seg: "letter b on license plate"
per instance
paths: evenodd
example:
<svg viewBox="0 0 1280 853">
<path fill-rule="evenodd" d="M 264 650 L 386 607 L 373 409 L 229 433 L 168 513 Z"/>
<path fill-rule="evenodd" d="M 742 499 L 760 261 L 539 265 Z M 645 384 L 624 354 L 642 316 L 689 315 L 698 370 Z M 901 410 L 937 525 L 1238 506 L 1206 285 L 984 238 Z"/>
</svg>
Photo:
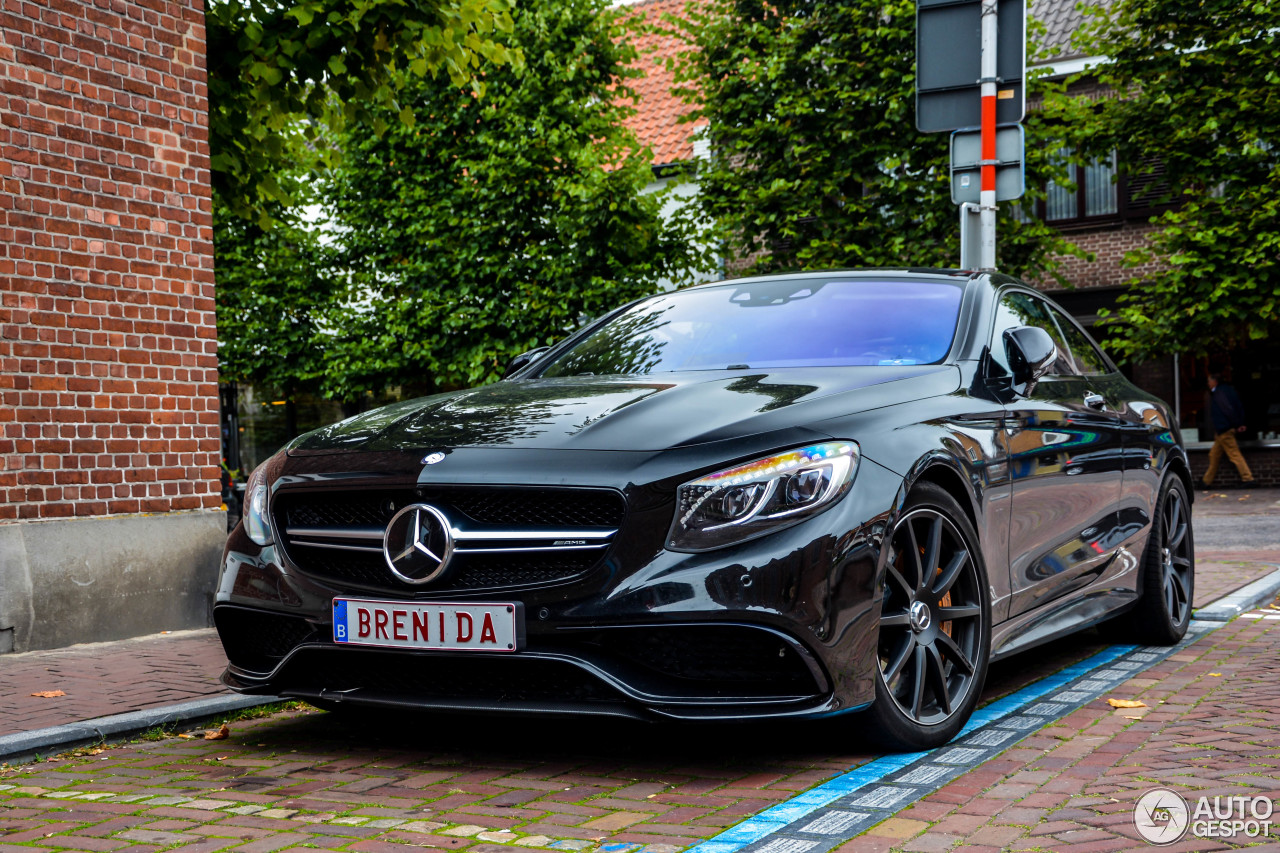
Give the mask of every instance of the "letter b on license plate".
<svg viewBox="0 0 1280 853">
<path fill-rule="evenodd" d="M 333 602 L 333 638 L 336 643 L 427 650 L 467 650 L 508 652 L 519 649 L 521 607 L 512 603 L 429 602 L 406 602 L 335 598 Z"/>
</svg>

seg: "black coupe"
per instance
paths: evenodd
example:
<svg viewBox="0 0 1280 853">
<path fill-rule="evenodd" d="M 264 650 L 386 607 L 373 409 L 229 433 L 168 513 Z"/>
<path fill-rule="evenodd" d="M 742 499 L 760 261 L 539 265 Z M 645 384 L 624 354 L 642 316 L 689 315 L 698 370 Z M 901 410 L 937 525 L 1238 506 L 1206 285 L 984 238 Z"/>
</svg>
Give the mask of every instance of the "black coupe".
<svg viewBox="0 0 1280 853">
<path fill-rule="evenodd" d="M 958 732 L 976 704 L 990 662 L 1117 616 L 1136 642 L 1172 644 L 1187 630 L 1194 587 L 1189 466 L 1168 406 L 1130 384 L 1069 315 L 1012 277 L 939 270 L 800 273 L 729 281 L 658 295 L 625 305 L 550 348 L 521 355 L 501 383 L 387 406 L 301 436 L 259 467 L 249 480 L 243 521 L 229 537 L 213 614 L 230 663 L 223 680 L 237 691 L 298 697 L 332 709 L 372 706 L 612 715 L 693 720 L 826 716 L 852 712 L 888 746 L 915 749 L 941 744 Z"/>
</svg>

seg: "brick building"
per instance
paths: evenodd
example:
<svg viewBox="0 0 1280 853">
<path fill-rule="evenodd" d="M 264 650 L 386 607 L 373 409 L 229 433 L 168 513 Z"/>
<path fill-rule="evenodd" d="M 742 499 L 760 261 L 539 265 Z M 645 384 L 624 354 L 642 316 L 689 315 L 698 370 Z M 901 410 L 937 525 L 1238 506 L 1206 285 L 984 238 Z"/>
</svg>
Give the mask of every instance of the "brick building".
<svg viewBox="0 0 1280 853">
<path fill-rule="evenodd" d="M 200 0 L 45 0 L 0 5 L 0 407 L 0 652 L 52 647 L 207 624 L 207 609 L 225 529 L 219 486 L 219 441 L 203 7 Z"/>
<path fill-rule="evenodd" d="M 1038 216 L 1055 225 L 1075 244 L 1094 255 L 1094 259 L 1065 258 L 1063 272 L 1073 289 L 1048 289 L 1053 297 L 1088 327 L 1096 327 L 1101 309 L 1113 308 L 1131 279 L 1152 272 L 1151 268 L 1129 268 L 1121 265 L 1125 252 L 1141 247 L 1154 228 L 1148 220 L 1161 211 L 1159 177 L 1132 180 L 1116 158 L 1077 168 L 1073 187 L 1048 187 L 1048 199 L 1026 214 Z M 1172 355 L 1157 362 L 1128 366 L 1124 369 L 1137 384 L 1171 403 L 1177 409 L 1197 477 L 1204 471 L 1213 436 L 1205 427 L 1206 375 L 1211 370 L 1224 372 L 1234 381 L 1245 401 L 1250 429 L 1240 444 L 1260 484 L 1280 487 L 1280 347 L 1262 341 L 1248 349 L 1221 353 L 1206 360 Z M 654 149 L 656 175 L 673 163 L 696 156 L 690 137 L 695 128 L 678 120 L 689 108 L 670 92 L 672 76 L 662 63 L 680 48 L 676 38 L 650 32 L 640 46 L 649 78 L 635 87 L 643 99 L 629 125 Z M 1031 54 L 1040 58 L 1030 62 L 1059 80 L 1074 76 L 1106 59 L 1082 55 L 1071 39 L 1085 18 L 1076 0 L 1031 0 L 1029 16 L 1045 25 Z M 636 12 L 656 21 L 663 14 L 679 14 L 685 0 L 643 0 L 630 4 Z M 1103 91 L 1086 79 L 1073 85 L 1075 94 L 1101 95 Z M 1227 462 L 1217 482 L 1227 486 L 1239 482 L 1234 468 Z M 1107 336 L 1091 328 L 1097 338 Z M 1091 0 L 1104 5 L 1111 0 Z"/>
</svg>

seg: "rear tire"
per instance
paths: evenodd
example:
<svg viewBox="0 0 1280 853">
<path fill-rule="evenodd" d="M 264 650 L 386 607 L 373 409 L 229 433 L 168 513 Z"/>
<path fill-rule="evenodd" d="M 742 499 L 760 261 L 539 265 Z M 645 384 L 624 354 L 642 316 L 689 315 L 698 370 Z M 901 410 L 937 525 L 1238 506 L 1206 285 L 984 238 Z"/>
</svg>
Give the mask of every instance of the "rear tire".
<svg viewBox="0 0 1280 853">
<path fill-rule="evenodd" d="M 1132 641 L 1144 645 L 1174 645 L 1183 638 L 1190 622 L 1194 592 L 1194 546 L 1189 502 L 1184 484 L 1176 474 L 1170 473 L 1162 486 L 1152 524 L 1152 531 L 1143 555 L 1141 599 L 1133 611 L 1121 617 L 1121 621 L 1131 627 Z"/>
<path fill-rule="evenodd" d="M 975 707 L 985 681 L 990 650 L 990 609 L 987 578 L 976 533 L 965 512 L 945 490 L 926 482 L 913 489 L 887 541 L 875 679 L 876 700 L 866 714 L 873 736 L 891 748 L 914 751 L 934 748 L 948 742 L 962 729 Z"/>
</svg>

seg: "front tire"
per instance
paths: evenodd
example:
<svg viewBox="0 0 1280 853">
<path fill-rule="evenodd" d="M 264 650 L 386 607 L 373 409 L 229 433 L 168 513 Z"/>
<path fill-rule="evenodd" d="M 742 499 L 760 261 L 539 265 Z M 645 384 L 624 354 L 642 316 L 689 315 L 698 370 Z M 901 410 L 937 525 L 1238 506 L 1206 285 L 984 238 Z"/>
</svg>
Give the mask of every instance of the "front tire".
<svg viewBox="0 0 1280 853">
<path fill-rule="evenodd" d="M 876 698 L 867 715 L 875 735 L 891 747 L 914 751 L 934 748 L 947 742 L 959 732 L 973 712 L 985 681 L 990 650 L 990 608 L 987 578 L 976 534 L 963 509 L 946 491 L 927 482 L 914 488 L 886 544 L 887 555 L 883 578 L 876 679 Z"/>
</svg>

